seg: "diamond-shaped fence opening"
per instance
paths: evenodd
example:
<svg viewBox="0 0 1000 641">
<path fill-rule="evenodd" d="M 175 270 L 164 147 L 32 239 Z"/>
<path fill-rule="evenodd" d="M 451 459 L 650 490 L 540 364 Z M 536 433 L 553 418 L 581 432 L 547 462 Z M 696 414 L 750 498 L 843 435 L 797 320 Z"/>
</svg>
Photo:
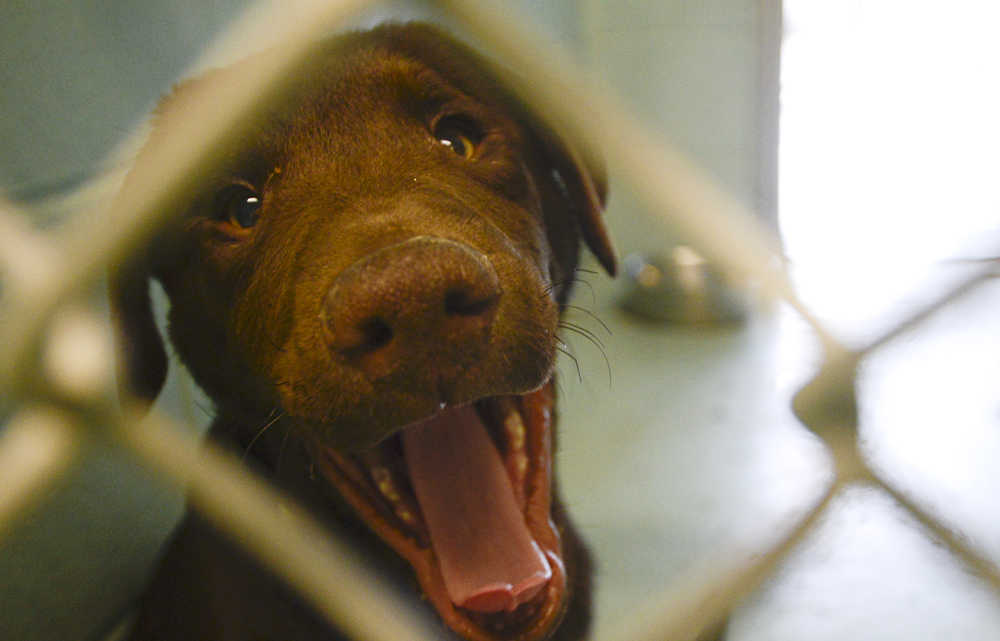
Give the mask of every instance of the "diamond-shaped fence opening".
<svg viewBox="0 0 1000 641">
<path fill-rule="evenodd" d="M 194 107 L 197 117 L 178 122 L 171 139 L 184 142 L 160 150 L 160 158 L 108 212 L 80 211 L 58 230 L 44 235 L 32 230 L 12 204 L 0 209 L 0 263 L 7 316 L 0 344 L 0 388 L 11 420 L 0 438 L 0 537 L 71 465 L 83 441 L 96 436 L 114 441 L 168 482 L 186 485 L 192 505 L 223 530 L 239 534 L 248 550 L 294 586 L 327 619 L 357 640 L 432 639 L 433 631 L 365 570 L 362 562 L 304 512 L 222 452 L 203 445 L 159 414 L 139 420 L 110 401 L 112 350 L 95 314 L 80 303 L 82 291 L 101 278 L 106 265 L 135 251 L 156 228 L 171 198 L 212 154 L 239 120 L 257 106 L 273 81 L 296 70 L 310 43 L 369 3 L 358 0 L 299 2 L 294 12 L 263 6 L 249 13 L 221 39 L 212 55 L 223 55 L 259 34 L 283 33 L 282 43 L 256 75 L 210 99 L 228 109 Z M 470 0 L 441 0 L 438 5 L 519 74 L 509 78 L 528 102 L 583 148 L 598 148 L 618 174 L 629 181 L 649 212 L 661 212 L 666 221 L 735 282 L 753 282 L 758 294 L 788 303 L 822 345 L 819 371 L 794 397 L 794 411 L 803 424 L 821 439 L 834 463 L 834 479 L 813 498 L 809 507 L 763 548 L 712 566 L 651 600 L 616 638 L 629 641 L 695 639 L 720 625 L 735 606 L 765 581 L 813 528 L 836 496 L 851 484 L 864 483 L 883 491 L 1000 594 L 1000 573 L 997 566 L 869 464 L 858 441 L 857 371 L 863 359 L 996 274 L 993 263 L 984 262 L 981 269 L 860 349 L 842 345 L 797 296 L 770 231 L 670 145 L 658 140 L 607 91 L 595 89 L 566 57 L 505 10 Z M 91 234 L 94 218 L 103 222 L 101 235 Z M 279 518 L 271 517 L 278 503 L 283 506 Z M 390 609 L 402 614 L 385 618 Z"/>
</svg>

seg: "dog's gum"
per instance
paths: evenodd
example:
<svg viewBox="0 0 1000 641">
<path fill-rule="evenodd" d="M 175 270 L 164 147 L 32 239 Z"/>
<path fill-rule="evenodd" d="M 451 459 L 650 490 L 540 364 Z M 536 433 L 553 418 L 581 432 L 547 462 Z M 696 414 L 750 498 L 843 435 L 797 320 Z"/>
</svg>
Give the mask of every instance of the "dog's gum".
<svg viewBox="0 0 1000 641">
<path fill-rule="evenodd" d="M 361 455 L 345 456 L 333 450 L 327 449 L 327 455 L 345 477 L 361 491 L 365 493 L 373 506 L 387 516 L 391 514 L 399 521 L 402 528 L 421 548 L 428 545 L 424 531 L 424 525 L 412 501 L 398 489 L 398 483 L 388 461 L 377 448 Z"/>
</svg>

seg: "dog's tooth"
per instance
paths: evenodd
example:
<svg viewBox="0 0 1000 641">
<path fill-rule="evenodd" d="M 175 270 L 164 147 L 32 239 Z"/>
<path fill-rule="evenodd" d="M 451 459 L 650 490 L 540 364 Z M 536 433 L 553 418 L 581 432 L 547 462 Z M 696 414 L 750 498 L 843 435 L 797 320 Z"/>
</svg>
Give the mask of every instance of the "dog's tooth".
<svg viewBox="0 0 1000 641">
<path fill-rule="evenodd" d="M 503 421 L 507 439 L 508 447 L 510 452 L 515 452 L 523 450 L 525 443 L 525 439 L 526 433 L 524 424 L 520 414 L 513 402 L 506 401 L 501 405 L 504 412 L 504 417 Z"/>
<path fill-rule="evenodd" d="M 371 474 L 373 481 L 380 492 L 389 502 L 394 504 L 399 502 L 400 498 L 392 473 L 384 466 L 378 465 L 371 468 Z"/>
<path fill-rule="evenodd" d="M 411 499 L 400 488 L 399 481 L 392 467 L 392 463 L 386 461 L 384 452 L 376 450 L 362 454 L 371 482 L 384 500 L 387 506 L 400 521 L 411 529 L 410 533 L 417 540 L 419 545 L 427 545 L 421 533 L 423 526 Z"/>
<path fill-rule="evenodd" d="M 519 451 L 513 456 L 514 466 L 519 478 L 523 479 L 527 471 L 528 463 L 528 459 L 523 451 Z"/>
<path fill-rule="evenodd" d="M 404 507 L 399 507 L 395 512 L 396 516 L 399 518 L 405 523 L 411 526 L 416 526 L 417 524 L 414 514 L 409 510 Z"/>
</svg>

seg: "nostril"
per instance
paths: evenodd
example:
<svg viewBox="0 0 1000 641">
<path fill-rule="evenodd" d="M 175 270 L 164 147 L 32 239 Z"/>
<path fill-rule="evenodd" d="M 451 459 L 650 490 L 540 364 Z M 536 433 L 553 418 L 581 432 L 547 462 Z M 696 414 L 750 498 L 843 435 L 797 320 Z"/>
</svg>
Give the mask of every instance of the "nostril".
<svg viewBox="0 0 1000 641">
<path fill-rule="evenodd" d="M 359 329 L 363 338 L 359 347 L 366 351 L 374 351 L 388 344 L 393 339 L 393 332 L 391 326 L 379 318 L 373 318 L 362 324 Z"/>
<path fill-rule="evenodd" d="M 487 297 L 475 296 L 465 289 L 454 289 L 446 292 L 444 301 L 445 305 L 445 312 L 447 316 L 464 316 L 469 317 L 485 315 L 496 303 L 498 299 L 496 295 Z"/>
</svg>

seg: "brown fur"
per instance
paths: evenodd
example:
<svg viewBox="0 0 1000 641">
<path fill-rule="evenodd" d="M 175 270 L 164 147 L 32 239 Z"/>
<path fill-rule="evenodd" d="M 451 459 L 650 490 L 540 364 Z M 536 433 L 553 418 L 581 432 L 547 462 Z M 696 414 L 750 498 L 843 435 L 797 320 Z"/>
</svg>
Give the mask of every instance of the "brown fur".
<svg viewBox="0 0 1000 641">
<path fill-rule="evenodd" d="M 600 168 L 582 161 L 498 82 L 487 62 L 433 28 L 409 24 L 342 36 L 317 47 L 307 71 L 285 84 L 283 97 L 247 125 L 248 135 L 199 180 L 167 229 L 145 255 L 112 273 L 112 297 L 123 348 L 122 381 L 128 390 L 151 401 L 159 391 L 166 369 L 163 348 L 149 312 L 147 278 L 159 279 L 170 299 L 169 334 L 177 353 L 217 407 L 211 436 L 247 449 L 258 465 L 325 518 L 346 528 L 391 570 L 402 564 L 364 529 L 330 486 L 309 475 L 315 443 L 346 452 L 363 451 L 407 424 L 436 412 L 442 402 L 453 406 L 492 396 L 526 394 L 546 383 L 552 375 L 559 315 L 568 295 L 582 237 L 611 272 L 615 258 L 599 218 L 605 189 Z M 179 528 L 145 599 L 133 640 L 338 639 L 297 598 L 192 513 Z M 571 595 L 569 613 L 553 639 L 582 639 L 588 616 L 589 565 L 557 499 L 552 512 L 560 527 Z M 262 198 L 258 222 L 246 229 L 227 218 L 223 195 L 235 184 L 250 187 Z M 475 134 L 475 155 L 466 159 L 434 138 L 442 117 L 456 117 Z M 166 110 L 211 84 L 254 72 L 251 60 L 182 85 L 166 102 Z M 403 317 L 386 346 L 368 320 L 388 315 Z M 443 293 L 458 301 L 442 316 L 427 317 Z M 154 148 L 163 132 L 155 128 L 149 145 Z"/>
</svg>

